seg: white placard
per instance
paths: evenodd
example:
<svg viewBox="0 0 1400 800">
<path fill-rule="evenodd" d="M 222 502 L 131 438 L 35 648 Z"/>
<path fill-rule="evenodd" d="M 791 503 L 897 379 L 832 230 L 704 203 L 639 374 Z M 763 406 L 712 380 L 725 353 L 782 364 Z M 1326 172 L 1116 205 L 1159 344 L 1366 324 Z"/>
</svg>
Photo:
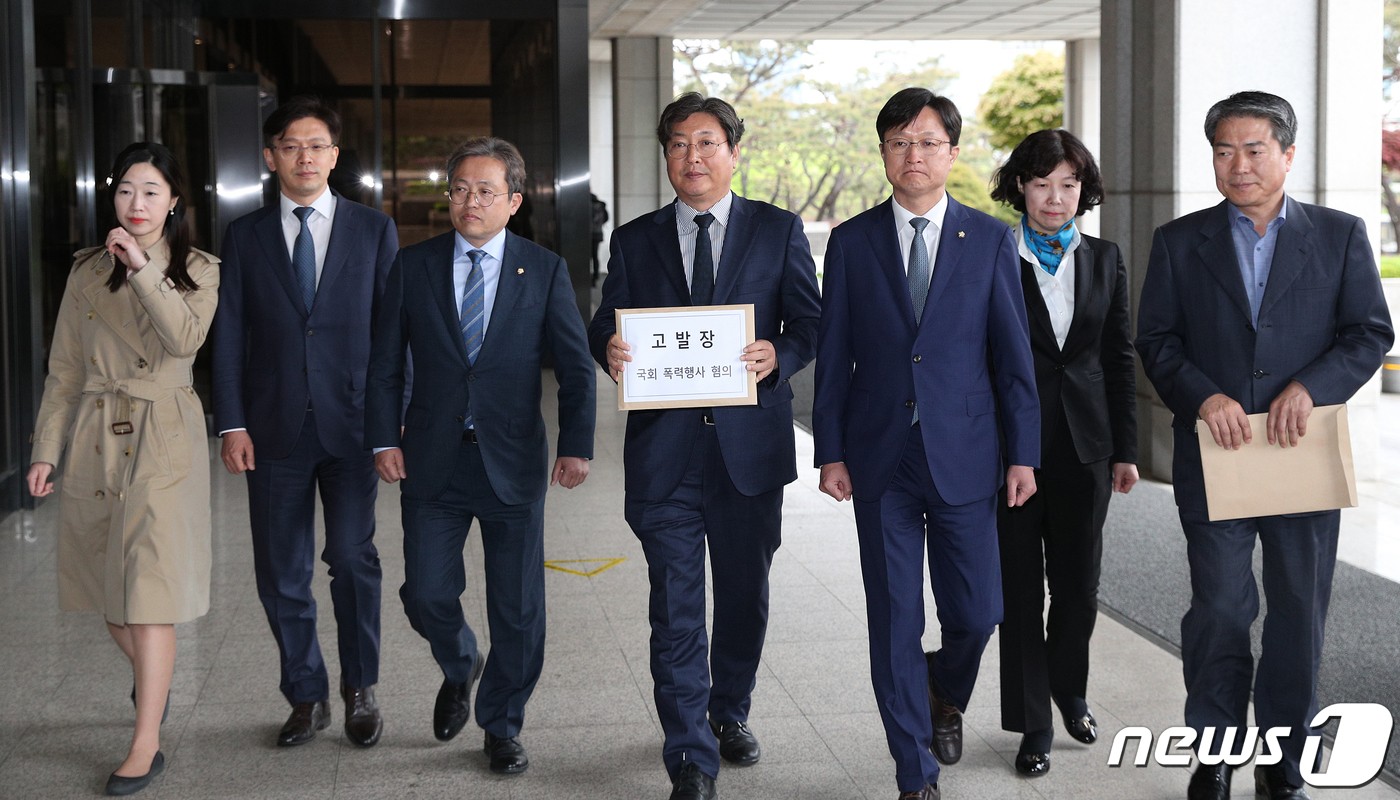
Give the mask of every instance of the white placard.
<svg viewBox="0 0 1400 800">
<path fill-rule="evenodd" d="M 754 308 L 752 304 L 733 305 L 632 309 L 618 309 L 615 316 L 618 335 L 631 346 L 631 357 L 618 385 L 618 410 L 752 405 L 757 403 L 756 374 L 747 370 L 741 358 L 744 347 L 754 341 Z"/>
</svg>

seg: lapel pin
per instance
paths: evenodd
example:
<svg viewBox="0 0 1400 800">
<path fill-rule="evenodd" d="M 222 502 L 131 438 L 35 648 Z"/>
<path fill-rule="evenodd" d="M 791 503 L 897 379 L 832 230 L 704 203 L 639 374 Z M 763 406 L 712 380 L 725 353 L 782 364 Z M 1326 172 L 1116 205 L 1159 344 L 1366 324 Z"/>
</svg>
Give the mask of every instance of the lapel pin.
<svg viewBox="0 0 1400 800">
<path fill-rule="evenodd" d="M 518 275 L 523 275 L 525 271 L 523 268 L 517 268 L 516 273 Z"/>
<path fill-rule="evenodd" d="M 961 239 L 966 237 L 965 236 L 965 232 L 961 230 L 957 232 L 957 237 Z"/>
</svg>

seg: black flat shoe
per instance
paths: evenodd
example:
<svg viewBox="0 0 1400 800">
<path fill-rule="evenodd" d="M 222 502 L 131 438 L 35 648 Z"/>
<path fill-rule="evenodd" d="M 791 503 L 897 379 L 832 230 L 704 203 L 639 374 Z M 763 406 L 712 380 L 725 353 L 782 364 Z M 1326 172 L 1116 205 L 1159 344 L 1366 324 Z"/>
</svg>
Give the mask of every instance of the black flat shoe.
<svg viewBox="0 0 1400 800">
<path fill-rule="evenodd" d="M 1091 713 L 1086 711 L 1083 717 L 1072 718 L 1066 714 L 1063 718 L 1064 726 L 1071 737 L 1084 744 L 1092 744 L 1096 742 L 1098 737 L 1097 722 Z"/>
<path fill-rule="evenodd" d="M 109 796 L 122 796 L 134 794 L 140 791 L 150 784 L 153 779 L 163 771 L 165 764 L 163 753 L 159 751 L 155 754 L 148 771 L 144 775 L 133 777 L 118 776 L 115 772 L 110 775 L 105 786 L 105 794 Z"/>
<path fill-rule="evenodd" d="M 468 682 L 455 683 L 445 678 L 440 688 L 435 701 L 432 724 L 435 738 L 441 741 L 449 741 L 459 733 L 470 719 L 470 704 L 472 689 L 484 671 L 484 658 L 478 653 Z"/>
<path fill-rule="evenodd" d="M 379 741 L 383 727 L 383 720 L 375 698 L 373 686 L 354 689 L 342 685 L 341 693 L 346 705 L 346 714 L 344 729 L 347 739 L 360 747 L 371 747 Z"/>
<path fill-rule="evenodd" d="M 673 788 L 668 800 L 715 800 L 717 796 L 717 787 L 714 779 L 704 773 L 692 761 L 681 767 L 673 783 Z"/>
<path fill-rule="evenodd" d="M 1044 775 L 1050 770 L 1050 755 L 1046 753 L 1033 753 L 1019 752 L 1015 758 L 1014 764 L 1016 772 L 1023 776 L 1032 778 Z"/>
</svg>

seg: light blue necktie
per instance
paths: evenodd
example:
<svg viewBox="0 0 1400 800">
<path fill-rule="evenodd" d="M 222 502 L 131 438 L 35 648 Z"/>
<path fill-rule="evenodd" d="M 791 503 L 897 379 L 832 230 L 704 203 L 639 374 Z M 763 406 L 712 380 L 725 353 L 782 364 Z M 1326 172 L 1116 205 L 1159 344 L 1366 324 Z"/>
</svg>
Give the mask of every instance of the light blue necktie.
<svg viewBox="0 0 1400 800">
<path fill-rule="evenodd" d="M 469 363 L 474 365 L 480 352 L 484 338 L 484 281 L 481 263 L 486 254 L 482 250 L 474 249 L 466 253 L 472 262 L 463 294 L 460 313 L 460 328 Z M 464 429 L 474 429 L 474 420 L 468 407 L 464 422 Z"/>
<path fill-rule="evenodd" d="M 921 319 L 926 302 L 930 282 L 929 277 L 930 271 L 929 254 L 923 233 L 929 222 L 927 218 L 915 217 L 909 221 L 916 231 L 909 251 L 907 280 L 909 293 L 917 326 Z M 915 406 L 911 425 L 918 422 L 918 410 Z"/>
<path fill-rule="evenodd" d="M 313 305 L 316 289 L 316 281 L 315 270 L 316 262 L 314 241 L 308 225 L 308 218 L 314 209 L 310 207 L 298 207 L 293 211 L 300 221 L 300 229 L 293 245 L 292 262 L 306 311 L 310 313 Z"/>
</svg>

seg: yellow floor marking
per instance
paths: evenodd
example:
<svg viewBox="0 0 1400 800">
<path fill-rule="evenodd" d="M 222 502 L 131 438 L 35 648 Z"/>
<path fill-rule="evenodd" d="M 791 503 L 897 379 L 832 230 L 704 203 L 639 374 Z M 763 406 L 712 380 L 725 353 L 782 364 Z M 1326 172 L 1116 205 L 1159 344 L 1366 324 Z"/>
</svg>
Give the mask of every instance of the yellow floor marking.
<svg viewBox="0 0 1400 800">
<path fill-rule="evenodd" d="M 625 561 L 625 556 L 615 558 L 578 559 L 568 560 L 547 560 L 543 563 L 546 568 L 584 577 L 590 577 L 595 576 Z M 584 564 L 599 565 L 590 570 L 576 569 L 564 566 L 566 564 Z"/>
</svg>

